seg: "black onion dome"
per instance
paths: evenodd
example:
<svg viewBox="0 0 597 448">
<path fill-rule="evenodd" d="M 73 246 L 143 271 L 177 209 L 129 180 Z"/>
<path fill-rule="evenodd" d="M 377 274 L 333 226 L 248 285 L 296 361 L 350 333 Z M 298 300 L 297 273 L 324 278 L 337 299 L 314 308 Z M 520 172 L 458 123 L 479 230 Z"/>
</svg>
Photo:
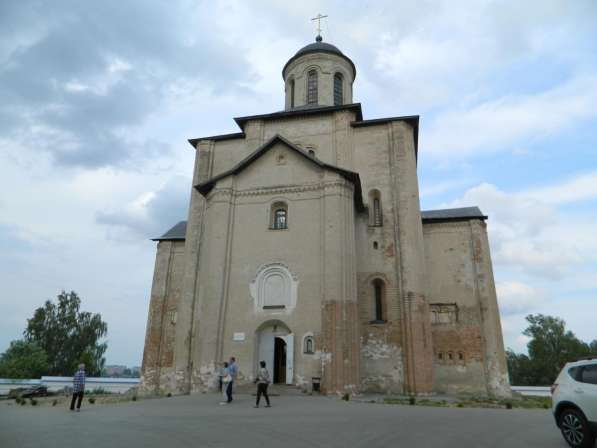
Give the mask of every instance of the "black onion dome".
<svg viewBox="0 0 597 448">
<path fill-rule="evenodd" d="M 334 54 L 339 56 L 343 58 L 349 62 L 353 69 L 354 77 L 356 77 L 356 69 L 354 64 L 350 58 L 345 55 L 335 46 L 331 44 L 322 41 L 321 35 L 316 37 L 316 42 L 309 44 L 302 48 L 298 50 L 294 56 L 288 60 L 283 69 L 282 74 L 284 79 L 284 74 L 287 67 L 293 61 L 301 56 L 312 53 L 325 53 Z"/>
</svg>

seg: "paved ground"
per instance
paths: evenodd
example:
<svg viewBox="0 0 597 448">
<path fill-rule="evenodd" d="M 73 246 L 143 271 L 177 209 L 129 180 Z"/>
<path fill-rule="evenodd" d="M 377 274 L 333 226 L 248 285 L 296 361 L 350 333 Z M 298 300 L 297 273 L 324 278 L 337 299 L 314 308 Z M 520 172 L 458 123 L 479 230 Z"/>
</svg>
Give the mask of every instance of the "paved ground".
<svg viewBox="0 0 597 448">
<path fill-rule="evenodd" d="M 567 447 L 554 425 L 550 412 L 545 410 L 498 410 L 418 407 L 345 402 L 333 398 L 298 396 L 275 397 L 272 408 L 253 409 L 253 397 L 239 394 L 231 406 L 218 406 L 219 395 L 197 395 L 101 405 L 85 405 L 81 413 L 73 413 L 63 408 L 0 405 L 0 447 L 70 448 L 119 447 L 185 447 L 202 448 L 206 447 L 263 448 L 281 446 L 285 448 L 308 447 L 413 447 L 417 448 L 434 447 L 476 447 L 539 447 Z"/>
</svg>

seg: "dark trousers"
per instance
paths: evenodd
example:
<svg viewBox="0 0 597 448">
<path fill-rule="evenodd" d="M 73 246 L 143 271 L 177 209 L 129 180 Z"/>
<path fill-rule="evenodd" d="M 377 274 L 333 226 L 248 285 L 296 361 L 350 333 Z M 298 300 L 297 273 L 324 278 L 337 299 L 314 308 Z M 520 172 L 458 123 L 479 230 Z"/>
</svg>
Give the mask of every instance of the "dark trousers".
<svg viewBox="0 0 597 448">
<path fill-rule="evenodd" d="M 76 399 L 77 401 L 77 409 L 80 409 L 84 393 L 85 392 L 81 391 L 79 392 L 75 392 L 73 393 L 70 407 L 71 410 L 74 410 L 75 402 Z"/>
<path fill-rule="evenodd" d="M 227 397 L 227 401 L 228 403 L 232 401 L 232 393 L 233 381 L 231 381 L 227 384 L 226 393 Z"/>
<path fill-rule="evenodd" d="M 269 397 L 267 392 L 268 384 L 264 383 L 258 383 L 257 386 L 257 393 L 256 404 L 258 407 L 260 400 L 262 394 L 263 394 L 265 398 L 266 402 L 269 407 L 270 403 Z"/>
</svg>

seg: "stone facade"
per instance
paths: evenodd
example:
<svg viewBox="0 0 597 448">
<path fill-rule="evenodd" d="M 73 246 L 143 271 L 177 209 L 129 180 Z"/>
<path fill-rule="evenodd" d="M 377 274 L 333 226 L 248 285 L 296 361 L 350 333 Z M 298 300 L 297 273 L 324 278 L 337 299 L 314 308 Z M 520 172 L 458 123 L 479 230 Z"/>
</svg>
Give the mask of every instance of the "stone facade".
<svg viewBox="0 0 597 448">
<path fill-rule="evenodd" d="M 242 132 L 189 140 L 197 153 L 188 218 L 159 238 L 150 304 L 140 389 L 149 394 L 197 392 L 216 388 L 220 363 L 235 355 L 240 368 L 239 382 L 251 382 L 259 360 L 266 360 L 275 381 L 309 389 L 318 381 L 325 393 L 370 391 L 415 394 L 466 392 L 501 396 L 510 394 L 484 215 L 477 208 L 420 212 L 417 173 L 418 116 L 363 120 L 360 105 L 352 103 L 352 85 L 356 75 L 353 62 L 333 46 L 319 42 L 301 49 L 283 69 L 286 111 L 235 119 Z M 317 71 L 317 104 L 308 104 L 308 72 Z M 295 96 L 290 99 L 291 79 Z"/>
</svg>

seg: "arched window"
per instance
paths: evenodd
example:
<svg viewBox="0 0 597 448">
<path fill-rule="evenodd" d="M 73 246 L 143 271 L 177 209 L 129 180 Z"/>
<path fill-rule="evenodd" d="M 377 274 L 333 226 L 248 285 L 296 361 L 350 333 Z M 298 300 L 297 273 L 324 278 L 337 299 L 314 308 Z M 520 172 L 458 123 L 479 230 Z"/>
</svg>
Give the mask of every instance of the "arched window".
<svg viewBox="0 0 597 448">
<path fill-rule="evenodd" d="M 341 74 L 337 72 L 334 76 L 334 105 L 342 105 L 343 103 L 343 78 Z"/>
<path fill-rule="evenodd" d="M 370 191 L 369 196 L 369 222 L 371 226 L 383 226 L 383 218 L 381 200 L 381 193 L 375 189 Z"/>
<path fill-rule="evenodd" d="M 443 354 L 444 353 L 440 352 L 438 354 L 438 359 L 441 361 L 443 361 Z"/>
<path fill-rule="evenodd" d="M 291 79 L 289 85 L 290 83 L 290 107 L 293 108 L 294 108 L 295 100 L 295 83 L 294 79 Z"/>
<path fill-rule="evenodd" d="M 288 228 L 288 208 L 285 202 L 277 202 L 272 205 L 271 210 L 271 217 L 270 228 L 274 230 L 280 230 Z"/>
<path fill-rule="evenodd" d="M 384 309 L 384 284 L 383 280 L 379 279 L 375 279 L 372 283 L 373 288 L 374 306 L 374 322 L 385 322 Z"/>
<path fill-rule="evenodd" d="M 459 361 L 463 361 L 465 360 L 465 356 L 463 352 L 459 352 L 458 355 L 458 357 Z"/>
<path fill-rule="evenodd" d="M 303 349 L 304 354 L 314 354 L 314 340 L 313 336 L 307 335 L 309 336 L 305 336 L 304 340 Z"/>
<path fill-rule="evenodd" d="M 308 72 L 307 81 L 307 104 L 318 104 L 318 76 L 316 70 L 312 70 Z"/>
<path fill-rule="evenodd" d="M 310 156 L 315 157 L 315 151 L 311 149 L 308 150 L 309 155 L 312 155 Z"/>
</svg>

